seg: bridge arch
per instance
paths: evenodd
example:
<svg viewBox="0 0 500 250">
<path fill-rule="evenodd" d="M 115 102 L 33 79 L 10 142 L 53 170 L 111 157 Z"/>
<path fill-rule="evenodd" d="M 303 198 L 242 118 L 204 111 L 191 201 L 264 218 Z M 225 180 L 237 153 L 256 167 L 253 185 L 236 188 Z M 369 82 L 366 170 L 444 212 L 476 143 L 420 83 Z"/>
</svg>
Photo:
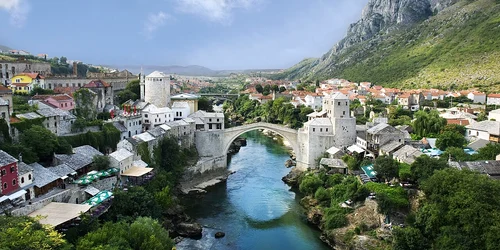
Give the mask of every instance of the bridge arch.
<svg viewBox="0 0 500 250">
<path fill-rule="evenodd" d="M 227 154 L 228 151 L 231 144 L 236 138 L 245 133 L 251 131 L 261 129 L 266 129 L 275 132 L 281 136 L 290 143 L 292 148 L 296 155 L 299 155 L 298 134 L 297 130 L 296 130 L 279 125 L 261 122 L 260 123 L 256 123 L 244 125 L 232 128 L 226 129 L 224 130 L 223 153 Z"/>
</svg>

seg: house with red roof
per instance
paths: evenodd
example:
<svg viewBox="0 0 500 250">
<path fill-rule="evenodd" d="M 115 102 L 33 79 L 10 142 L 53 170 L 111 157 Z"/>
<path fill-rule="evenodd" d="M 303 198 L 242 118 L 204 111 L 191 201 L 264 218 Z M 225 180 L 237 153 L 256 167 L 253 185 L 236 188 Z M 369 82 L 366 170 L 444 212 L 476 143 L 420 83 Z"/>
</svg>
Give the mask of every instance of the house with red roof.
<svg viewBox="0 0 500 250">
<path fill-rule="evenodd" d="M 487 98 L 486 104 L 489 105 L 500 105 L 500 94 L 489 94 L 488 93 Z"/>
<path fill-rule="evenodd" d="M 36 95 L 32 97 L 32 100 L 35 100 L 44 102 L 49 104 L 57 108 L 64 110 L 70 111 L 74 109 L 75 108 L 75 104 L 74 100 L 70 95 L 66 94 L 60 94 L 56 95 Z"/>
</svg>

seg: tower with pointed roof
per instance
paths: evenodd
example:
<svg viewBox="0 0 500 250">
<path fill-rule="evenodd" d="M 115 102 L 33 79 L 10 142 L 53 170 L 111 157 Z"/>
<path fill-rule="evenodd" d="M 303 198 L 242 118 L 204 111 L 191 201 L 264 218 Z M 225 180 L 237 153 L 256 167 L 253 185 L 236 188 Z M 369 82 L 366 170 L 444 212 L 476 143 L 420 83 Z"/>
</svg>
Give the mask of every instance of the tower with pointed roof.
<svg viewBox="0 0 500 250">
<path fill-rule="evenodd" d="M 149 103 L 153 104 L 159 108 L 168 107 L 170 103 L 170 76 L 158 71 L 155 71 L 145 77 L 144 90 L 144 98 L 145 102 L 149 102 Z"/>
</svg>

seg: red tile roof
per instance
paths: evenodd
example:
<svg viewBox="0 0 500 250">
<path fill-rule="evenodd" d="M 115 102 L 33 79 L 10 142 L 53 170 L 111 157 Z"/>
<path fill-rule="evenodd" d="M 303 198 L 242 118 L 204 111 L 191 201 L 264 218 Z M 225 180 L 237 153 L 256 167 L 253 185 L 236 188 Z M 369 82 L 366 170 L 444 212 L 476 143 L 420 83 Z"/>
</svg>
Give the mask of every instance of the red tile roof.
<svg viewBox="0 0 500 250">
<path fill-rule="evenodd" d="M 38 73 L 21 73 L 17 75 L 23 76 L 27 76 L 31 78 L 35 78 L 40 77 L 38 78 L 43 79 L 45 78 Z"/>
<path fill-rule="evenodd" d="M 469 121 L 467 120 L 452 119 L 448 119 L 450 120 L 447 120 L 447 124 L 455 124 L 463 126 L 465 126 L 469 125 Z"/>
<path fill-rule="evenodd" d="M 12 90 L 2 85 L 0 85 L 0 93 L 12 93 Z"/>
<path fill-rule="evenodd" d="M 490 94 L 486 97 L 491 98 L 500 98 L 500 94 Z"/>
<path fill-rule="evenodd" d="M 99 80 L 94 80 L 83 86 L 86 88 L 97 88 L 110 87 L 112 86 L 108 83 L 102 80 L 98 79 Z"/>
</svg>

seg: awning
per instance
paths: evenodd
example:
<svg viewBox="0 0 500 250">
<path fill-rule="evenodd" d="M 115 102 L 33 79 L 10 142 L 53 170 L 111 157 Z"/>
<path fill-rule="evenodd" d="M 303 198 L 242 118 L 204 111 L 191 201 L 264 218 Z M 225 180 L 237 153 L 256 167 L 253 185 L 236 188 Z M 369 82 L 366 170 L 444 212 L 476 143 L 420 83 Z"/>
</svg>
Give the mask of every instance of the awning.
<svg viewBox="0 0 500 250">
<path fill-rule="evenodd" d="M 28 192 L 24 190 L 20 190 L 16 192 L 9 195 L 5 195 L 1 197 L 0 198 L 0 202 L 2 202 L 6 200 L 11 200 L 11 201 L 22 196 L 23 195 L 27 193 Z"/>
<path fill-rule="evenodd" d="M 93 207 L 101 203 L 111 197 L 113 194 L 112 192 L 105 190 L 96 194 L 95 196 L 88 200 L 83 203 L 86 204 L 87 204 Z"/>
<path fill-rule="evenodd" d="M 351 145 L 353 146 L 348 147 L 347 150 L 352 153 L 355 152 L 359 153 L 363 153 L 364 151 L 365 150 L 360 147 L 356 145 Z"/>
<path fill-rule="evenodd" d="M 329 154 L 334 155 L 340 151 L 341 150 L 337 148 L 333 146 L 334 147 L 329 148 L 326 152 Z"/>
<path fill-rule="evenodd" d="M 50 225 L 54 227 L 68 221 L 80 216 L 80 214 L 88 211 L 92 206 L 87 204 L 80 204 L 64 203 L 52 202 L 44 207 L 28 215 L 31 217 L 42 216 L 40 220 L 40 224 L 46 224 Z"/>
<path fill-rule="evenodd" d="M 139 177 L 144 175 L 152 171 L 154 169 L 152 168 L 135 167 L 131 167 L 123 173 L 120 175 L 124 176 L 135 177 Z"/>
</svg>

